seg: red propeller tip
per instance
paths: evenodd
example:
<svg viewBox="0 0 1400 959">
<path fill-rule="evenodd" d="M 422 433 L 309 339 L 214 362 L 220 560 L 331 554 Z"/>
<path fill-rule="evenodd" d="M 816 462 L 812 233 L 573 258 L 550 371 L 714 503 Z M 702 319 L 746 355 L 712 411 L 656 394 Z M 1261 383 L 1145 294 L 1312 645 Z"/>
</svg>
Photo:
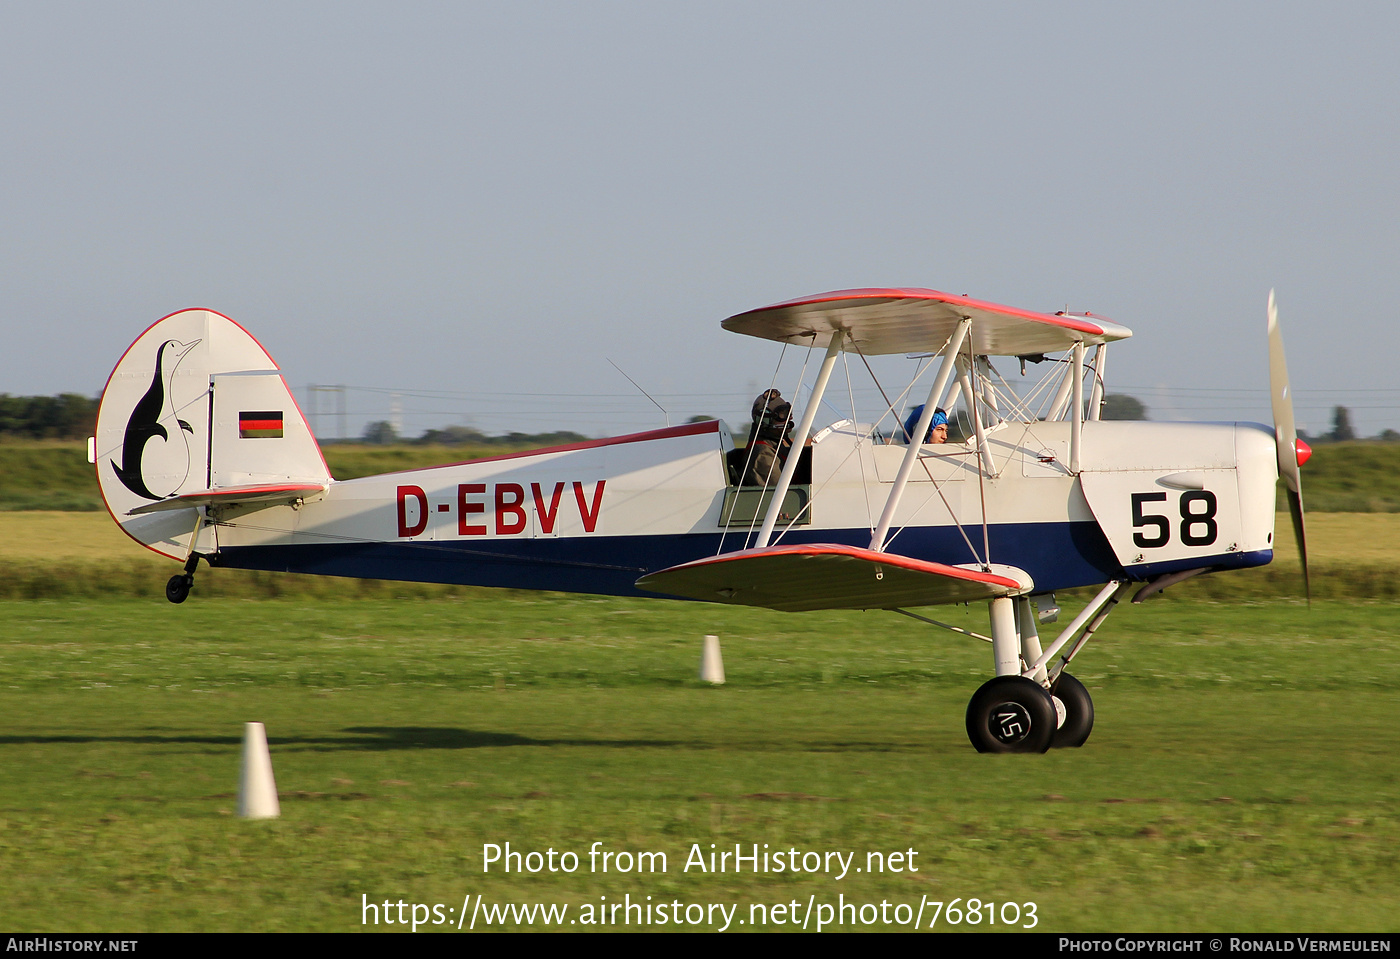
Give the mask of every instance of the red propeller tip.
<svg viewBox="0 0 1400 959">
<path fill-rule="evenodd" d="M 1301 439 L 1295 439 L 1295 449 L 1297 462 L 1300 467 L 1304 465 L 1310 458 L 1313 452 L 1310 446 Z"/>
</svg>

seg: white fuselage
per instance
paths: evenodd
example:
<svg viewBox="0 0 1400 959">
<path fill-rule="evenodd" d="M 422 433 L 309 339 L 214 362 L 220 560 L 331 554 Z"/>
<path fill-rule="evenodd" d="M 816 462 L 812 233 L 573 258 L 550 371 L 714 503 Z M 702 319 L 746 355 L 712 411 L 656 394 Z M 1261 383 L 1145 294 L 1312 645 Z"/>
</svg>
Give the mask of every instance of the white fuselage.
<svg viewBox="0 0 1400 959">
<path fill-rule="evenodd" d="M 228 565 L 389 578 L 631 593 L 636 578 L 655 569 L 751 545 L 757 527 L 753 507 L 739 524 L 722 524 L 728 484 L 724 455 L 733 446 L 721 424 L 711 422 L 568 447 L 334 483 L 319 502 L 224 516 L 198 548 Z M 1248 566 L 1267 562 L 1272 548 L 1275 470 L 1272 435 L 1253 424 L 1085 423 L 1078 477 L 1068 471 L 1070 423 L 1003 424 L 987 433 L 991 471 L 984 469 L 971 442 L 925 446 L 897 511 L 886 550 L 942 563 L 1007 563 L 1029 571 L 1040 591 L 1197 567 Z M 866 547 L 907 447 L 871 441 L 868 430 L 840 422 L 813 436 L 810 483 L 801 490 L 809 511 L 794 523 L 779 521 L 773 543 L 839 542 Z"/>
</svg>

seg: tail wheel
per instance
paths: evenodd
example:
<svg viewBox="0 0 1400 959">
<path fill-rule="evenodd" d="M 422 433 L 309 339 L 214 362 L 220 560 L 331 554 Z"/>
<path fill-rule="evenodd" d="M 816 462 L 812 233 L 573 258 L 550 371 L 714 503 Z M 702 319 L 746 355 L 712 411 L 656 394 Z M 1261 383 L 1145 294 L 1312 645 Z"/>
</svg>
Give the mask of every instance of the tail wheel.
<svg viewBox="0 0 1400 959">
<path fill-rule="evenodd" d="M 1057 727 L 1057 713 L 1050 694 L 1036 682 L 1020 676 L 1001 676 L 987 682 L 974 694 L 967 709 L 966 726 L 970 741 L 980 753 L 1045 753 L 1050 746 Z"/>
<path fill-rule="evenodd" d="M 166 586 L 166 597 L 169 602 L 176 604 L 183 603 L 188 596 L 193 582 L 193 577 L 188 575 L 177 575 L 170 578 Z"/>
<path fill-rule="evenodd" d="M 1051 695 L 1063 704 L 1066 714 L 1064 722 L 1052 737 L 1051 746 L 1055 748 L 1070 748 L 1082 746 L 1091 733 L 1094 720 L 1094 708 L 1089 693 L 1082 683 L 1070 674 L 1062 672 L 1050 689 Z"/>
</svg>

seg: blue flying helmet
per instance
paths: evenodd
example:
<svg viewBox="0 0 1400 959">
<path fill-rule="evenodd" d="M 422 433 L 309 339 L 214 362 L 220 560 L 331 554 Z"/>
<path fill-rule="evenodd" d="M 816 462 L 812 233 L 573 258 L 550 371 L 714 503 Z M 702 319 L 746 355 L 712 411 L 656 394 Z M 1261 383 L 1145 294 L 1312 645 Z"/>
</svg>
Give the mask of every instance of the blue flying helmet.
<svg viewBox="0 0 1400 959">
<path fill-rule="evenodd" d="M 925 404 L 920 404 L 912 408 L 904 424 L 904 433 L 906 438 L 912 438 L 919 419 L 925 408 Z M 929 425 L 928 432 L 925 436 L 923 442 L 927 443 L 931 438 L 932 431 L 935 427 L 948 424 L 948 416 L 944 410 L 937 408 Z"/>
</svg>

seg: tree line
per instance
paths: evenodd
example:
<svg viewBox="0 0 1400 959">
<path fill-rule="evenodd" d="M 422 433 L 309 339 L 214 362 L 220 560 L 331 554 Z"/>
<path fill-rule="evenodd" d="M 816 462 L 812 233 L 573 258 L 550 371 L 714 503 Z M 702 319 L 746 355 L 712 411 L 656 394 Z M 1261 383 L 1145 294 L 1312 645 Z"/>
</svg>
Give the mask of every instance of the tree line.
<svg viewBox="0 0 1400 959">
<path fill-rule="evenodd" d="M 94 434 L 100 398 L 68 393 L 51 396 L 14 396 L 0 392 L 0 436 L 40 439 L 85 439 Z M 559 445 L 586 440 L 583 435 L 567 431 L 533 434 L 514 432 L 494 437 L 468 427 L 450 426 L 440 430 L 430 429 L 417 439 L 399 437 L 389 422 L 381 421 L 367 426 L 359 442 L 374 444 L 396 443 L 501 446 L 518 446 L 523 444 Z"/>
<path fill-rule="evenodd" d="M 67 393 L 51 396 L 15 396 L 0 392 L 0 435 L 42 439 L 83 439 L 94 434 L 99 398 Z M 401 438 L 388 421 L 378 421 L 367 426 L 359 441 L 375 445 L 403 442 L 419 444 L 517 446 L 523 444 L 558 445 L 581 441 L 587 438 L 571 431 L 531 434 L 512 432 L 498 436 L 488 435 L 470 427 L 456 426 L 428 430 L 418 439 Z M 1315 435 L 1299 431 L 1299 436 L 1309 443 L 1342 442 L 1359 439 L 1352 422 L 1349 407 L 1337 406 L 1333 409 L 1332 430 Z M 1105 397 L 1102 419 L 1145 420 L 1150 418 L 1145 404 L 1130 395 L 1110 394 Z M 1400 432 L 1388 428 L 1373 438 L 1384 441 L 1400 441 Z"/>
<path fill-rule="evenodd" d="M 1311 444 L 1321 444 L 1350 441 L 1361 439 L 1353 425 L 1349 408 L 1344 406 L 1334 406 L 1332 416 L 1332 430 L 1314 435 L 1299 429 L 1298 437 Z M 1135 397 L 1119 394 L 1110 394 L 1105 397 L 1101 418 L 1109 420 L 1149 420 L 1147 407 Z M 1400 441 L 1400 433 L 1392 429 L 1385 429 L 1372 439 L 1389 442 Z"/>
<path fill-rule="evenodd" d="M 489 435 L 474 428 L 463 426 L 448 426 L 442 429 L 429 429 L 415 439 L 400 436 L 391 422 L 378 420 L 367 425 L 359 441 L 371 445 L 388 445 L 402 443 L 417 445 L 484 446 L 503 446 L 507 447 L 564 445 L 583 441 L 589 438 L 573 431 L 558 431 L 530 434 L 513 431 L 500 435 Z"/>
<path fill-rule="evenodd" d="M 16 436 L 39 439 L 82 439 L 94 434 L 99 400 L 72 393 L 66 393 L 54 396 L 13 396 L 0 392 L 0 435 Z"/>
<path fill-rule="evenodd" d="M 1352 424 L 1349 407 L 1335 406 L 1333 412 L 1333 427 L 1329 432 L 1314 436 L 1299 429 L 1298 437 L 1312 444 L 1355 440 L 1359 438 Z M 1380 433 L 1373 439 L 1391 442 L 1400 440 L 1400 432 L 1387 428 Z"/>
</svg>

